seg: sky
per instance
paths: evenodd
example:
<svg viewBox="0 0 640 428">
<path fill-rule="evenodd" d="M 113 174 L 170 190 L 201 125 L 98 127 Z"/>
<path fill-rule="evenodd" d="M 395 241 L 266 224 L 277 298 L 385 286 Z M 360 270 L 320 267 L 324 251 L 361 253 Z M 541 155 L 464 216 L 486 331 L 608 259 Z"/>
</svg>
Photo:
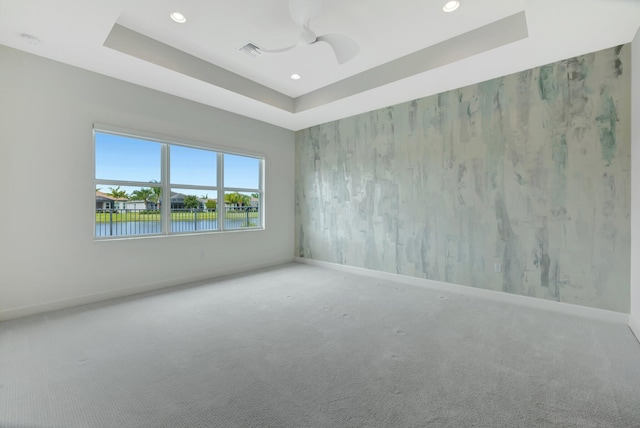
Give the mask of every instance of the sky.
<svg viewBox="0 0 640 428">
<path fill-rule="evenodd" d="M 161 181 L 161 151 L 162 143 L 111 134 L 95 132 L 96 179 L 134 181 L 144 182 Z M 216 186 L 217 167 L 216 160 L 216 152 L 183 146 L 170 145 L 170 178 L 173 191 L 200 196 L 206 194 L 210 198 L 216 198 L 214 190 L 188 190 L 180 189 L 181 185 Z M 259 188 L 259 159 L 243 156 L 224 154 L 224 179 L 225 187 L 248 188 Z M 109 186 L 100 184 L 101 191 L 109 193 Z M 129 193 L 136 188 L 121 187 Z"/>
</svg>

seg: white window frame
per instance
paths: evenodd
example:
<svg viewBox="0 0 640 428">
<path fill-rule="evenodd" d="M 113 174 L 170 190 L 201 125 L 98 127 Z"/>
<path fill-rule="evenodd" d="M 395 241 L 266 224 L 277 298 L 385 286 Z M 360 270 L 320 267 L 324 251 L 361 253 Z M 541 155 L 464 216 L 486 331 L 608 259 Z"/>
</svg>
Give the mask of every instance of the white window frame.
<svg viewBox="0 0 640 428">
<path fill-rule="evenodd" d="M 238 150 L 223 146 L 206 145 L 201 143 L 187 141 L 183 139 L 177 139 L 141 131 L 133 131 L 112 126 L 99 124 L 94 124 L 93 131 L 93 173 L 94 189 L 101 185 L 132 187 L 161 187 L 163 198 L 168 195 L 167 202 L 163 202 L 160 207 L 161 229 L 160 233 L 146 234 L 103 236 L 96 236 L 95 201 L 93 203 L 94 222 L 93 233 L 95 240 L 127 239 L 153 238 L 180 235 L 252 231 L 265 230 L 264 190 L 264 174 L 266 158 L 264 154 Z M 102 133 L 148 141 L 161 144 L 161 172 L 160 183 L 101 179 L 96 178 L 95 133 Z M 217 229 L 213 230 L 171 232 L 171 188 L 215 191 L 217 196 Z M 216 186 L 191 185 L 176 183 L 171 183 L 170 172 L 170 146 L 179 146 L 208 151 L 216 153 L 217 168 Z M 224 197 L 227 192 L 255 193 L 259 194 L 258 211 L 259 225 L 239 228 L 225 228 L 226 208 Z M 253 158 L 259 160 L 259 188 L 224 188 L 224 154 Z"/>
</svg>

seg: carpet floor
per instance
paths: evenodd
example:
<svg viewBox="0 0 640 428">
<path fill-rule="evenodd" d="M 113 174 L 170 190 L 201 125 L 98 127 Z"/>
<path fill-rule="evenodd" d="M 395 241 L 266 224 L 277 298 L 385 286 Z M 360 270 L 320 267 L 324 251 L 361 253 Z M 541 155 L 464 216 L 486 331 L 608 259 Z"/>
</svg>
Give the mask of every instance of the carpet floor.
<svg viewBox="0 0 640 428">
<path fill-rule="evenodd" d="M 12 320 L 0 323 L 0 426 L 4 428 L 143 427 L 227 427 L 640 427 L 640 345 L 626 326 L 544 311 L 297 264 L 290 264 L 195 286 L 186 286 Z"/>
</svg>

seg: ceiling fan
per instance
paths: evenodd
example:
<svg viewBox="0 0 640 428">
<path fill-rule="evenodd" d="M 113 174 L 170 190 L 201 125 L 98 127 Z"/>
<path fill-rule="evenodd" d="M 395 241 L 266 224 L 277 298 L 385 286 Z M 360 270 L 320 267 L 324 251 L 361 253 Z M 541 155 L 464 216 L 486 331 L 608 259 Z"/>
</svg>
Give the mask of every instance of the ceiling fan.
<svg viewBox="0 0 640 428">
<path fill-rule="evenodd" d="M 343 64 L 356 56 L 359 50 L 359 46 L 354 40 L 347 36 L 339 34 L 330 34 L 318 35 L 309 28 L 309 23 L 311 19 L 319 15 L 322 10 L 322 0 L 289 0 L 289 10 L 292 20 L 302 28 L 298 42 L 294 45 L 283 48 L 275 49 L 266 49 L 251 43 L 240 49 L 246 51 L 254 48 L 258 50 L 257 54 L 262 53 L 266 53 L 270 54 L 284 52 L 295 48 L 299 46 L 310 45 L 320 42 L 327 43 L 332 49 L 339 64 Z M 257 52 L 246 52 L 255 55 Z"/>
</svg>

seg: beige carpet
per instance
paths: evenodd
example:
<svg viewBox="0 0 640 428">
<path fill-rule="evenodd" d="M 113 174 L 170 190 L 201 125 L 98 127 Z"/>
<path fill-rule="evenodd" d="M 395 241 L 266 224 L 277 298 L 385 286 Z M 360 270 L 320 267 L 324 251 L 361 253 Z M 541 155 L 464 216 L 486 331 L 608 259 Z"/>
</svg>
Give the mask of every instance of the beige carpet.
<svg viewBox="0 0 640 428">
<path fill-rule="evenodd" d="M 197 286 L 179 288 L 0 323 L 0 427 L 190 427 L 625 427 L 640 426 L 640 346 L 626 326 L 530 309 L 295 264 L 289 265 Z"/>
</svg>

